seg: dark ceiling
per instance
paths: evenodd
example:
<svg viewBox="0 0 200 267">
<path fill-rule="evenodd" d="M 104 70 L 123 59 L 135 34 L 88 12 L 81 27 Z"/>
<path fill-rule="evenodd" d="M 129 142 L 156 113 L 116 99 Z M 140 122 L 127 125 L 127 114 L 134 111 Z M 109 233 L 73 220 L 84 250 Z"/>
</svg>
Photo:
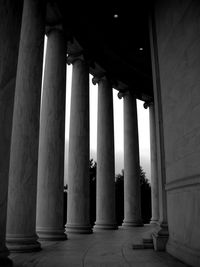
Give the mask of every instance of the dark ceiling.
<svg viewBox="0 0 200 267">
<path fill-rule="evenodd" d="M 109 0 L 105 1 L 105 0 L 94 2 L 90 5 L 86 5 L 85 2 L 80 4 L 76 1 L 71 0 L 71 5 L 68 1 L 62 0 L 58 0 L 59 6 L 65 29 L 67 34 L 71 34 L 76 39 L 83 49 L 86 57 L 92 62 L 98 63 L 112 79 L 123 83 L 137 92 L 138 98 L 142 99 L 144 94 L 151 97 L 153 95 L 152 84 L 151 64 L 149 38 L 148 21 L 149 6 L 142 1 L 133 2 L 127 5 L 123 0 L 120 4 L 113 3 Z"/>
</svg>

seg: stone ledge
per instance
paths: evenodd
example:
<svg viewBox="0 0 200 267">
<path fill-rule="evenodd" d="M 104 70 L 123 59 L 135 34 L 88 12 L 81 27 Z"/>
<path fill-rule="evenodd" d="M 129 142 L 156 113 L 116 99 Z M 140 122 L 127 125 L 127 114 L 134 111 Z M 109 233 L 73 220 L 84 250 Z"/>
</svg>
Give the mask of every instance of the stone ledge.
<svg viewBox="0 0 200 267">
<path fill-rule="evenodd" d="M 165 188 L 168 191 L 178 189 L 185 187 L 194 187 L 192 186 L 200 185 L 200 174 L 198 175 L 197 175 L 186 177 L 179 179 L 177 179 L 173 181 L 166 183 Z"/>
</svg>

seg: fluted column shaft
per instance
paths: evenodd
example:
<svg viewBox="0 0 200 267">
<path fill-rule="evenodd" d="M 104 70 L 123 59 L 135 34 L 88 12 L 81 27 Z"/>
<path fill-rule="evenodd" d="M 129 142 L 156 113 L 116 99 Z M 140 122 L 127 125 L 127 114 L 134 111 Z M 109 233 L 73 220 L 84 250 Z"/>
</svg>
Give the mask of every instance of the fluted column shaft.
<svg viewBox="0 0 200 267">
<path fill-rule="evenodd" d="M 159 219 L 159 205 L 158 186 L 158 182 L 157 163 L 157 153 L 156 136 L 155 117 L 154 105 L 155 104 L 151 103 L 149 105 L 149 111 L 150 131 L 150 146 L 151 166 L 151 192 L 152 210 L 152 214 L 151 223 L 158 223 Z"/>
<path fill-rule="evenodd" d="M 0 31 L 1 35 L 0 42 L 0 103 L 0 127 L 1 131 L 0 144 L 0 210 L 0 266 L 10 266 L 11 262 L 7 257 L 8 253 L 5 242 L 6 235 L 7 205 L 8 183 L 9 171 L 10 149 L 11 140 L 12 122 L 14 98 L 15 86 L 15 79 L 17 67 L 18 52 L 19 46 L 20 29 L 21 25 L 22 6 L 22 1 L 4 0 L 6 1 L 0 1 Z"/>
<path fill-rule="evenodd" d="M 39 155 L 38 170 L 37 210 L 36 225 L 36 229 L 40 239 L 43 240 L 58 240 L 67 239 L 64 233 L 63 218 L 63 208 L 64 168 L 64 157 L 65 135 L 65 102 L 66 80 L 66 45 L 63 33 L 59 28 L 54 28 L 49 31 L 48 36 L 46 57 L 45 66 L 43 88 L 40 123 Z"/>
<path fill-rule="evenodd" d="M 45 2 L 40 0 L 26 0 L 24 3 L 22 21 L 20 42 L 16 83 L 14 106 L 13 124 L 12 135 L 10 159 L 9 181 L 8 202 L 7 235 L 7 244 L 9 249 L 13 251 L 21 251 L 36 250 L 40 248 L 40 244 L 37 241 L 37 236 L 35 231 L 36 211 L 37 168 L 38 159 L 39 121 L 42 71 L 45 19 Z"/>
<path fill-rule="evenodd" d="M 124 214 L 123 228 L 129 227 L 140 226 L 142 225 L 141 214 L 141 205 L 140 182 L 140 176 L 139 153 L 138 130 L 137 116 L 137 112 L 136 99 L 133 93 L 130 91 L 124 94 L 124 100 Z"/>
<path fill-rule="evenodd" d="M 72 60 L 73 65 L 72 80 L 71 103 L 70 123 L 69 144 L 68 174 L 68 196 L 67 219 L 66 231 L 74 233 L 91 233 L 91 229 L 89 215 L 89 69 L 87 64 L 81 57 L 77 57 Z"/>
<path fill-rule="evenodd" d="M 105 76 L 99 80 L 98 85 L 98 118 L 97 141 L 97 203 L 96 208 L 97 206 L 96 216 L 95 229 L 116 229 L 117 227 L 115 215 L 115 173 L 114 150 L 114 134 L 113 111 L 113 96 L 112 85 Z"/>
</svg>

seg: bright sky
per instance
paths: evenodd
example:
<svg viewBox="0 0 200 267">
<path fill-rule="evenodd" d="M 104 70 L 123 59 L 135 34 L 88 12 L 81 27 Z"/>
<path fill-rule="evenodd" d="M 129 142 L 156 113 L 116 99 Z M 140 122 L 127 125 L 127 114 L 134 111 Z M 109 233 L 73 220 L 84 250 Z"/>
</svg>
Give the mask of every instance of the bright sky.
<svg viewBox="0 0 200 267">
<path fill-rule="evenodd" d="M 150 159 L 149 129 L 149 111 L 143 108 L 143 102 L 138 100 L 137 99 L 138 119 L 139 135 L 140 157 L 140 164 L 143 168 L 146 173 L 148 179 L 150 177 Z M 114 116 L 115 144 L 115 173 L 121 173 L 121 171 L 124 167 L 123 158 L 123 100 L 118 98 L 117 95 L 118 91 L 113 89 Z M 96 159 L 97 133 L 97 94 L 98 86 L 92 84 L 92 75 L 90 75 L 90 158 Z M 66 105 L 66 151 L 69 138 L 69 127 L 70 107 L 71 85 L 72 69 L 71 65 L 67 67 L 67 82 Z"/>
<path fill-rule="evenodd" d="M 138 120 L 139 136 L 140 158 L 140 164 L 143 168 L 146 173 L 147 178 L 150 179 L 150 152 L 149 129 L 149 113 L 148 109 L 144 109 L 142 101 L 137 100 Z M 121 171 L 124 167 L 123 156 L 123 100 L 118 99 L 117 95 L 118 91 L 113 89 L 114 116 L 115 144 L 115 174 L 121 173 Z M 90 74 L 90 158 L 96 159 L 97 133 L 97 94 L 98 86 L 92 84 L 92 77 Z M 66 174 L 66 164 L 68 153 L 69 131 L 70 106 L 71 90 L 72 66 L 67 65 L 66 104 L 66 131 L 65 138 L 66 142 L 65 151 L 65 173 Z M 45 40 L 44 57 L 46 53 L 46 45 L 47 39 L 45 36 Z M 65 184 L 68 177 L 65 176 Z M 43 71 L 44 69 L 44 63 L 43 65 Z M 45 60 L 42 62 L 45 63 Z"/>
</svg>

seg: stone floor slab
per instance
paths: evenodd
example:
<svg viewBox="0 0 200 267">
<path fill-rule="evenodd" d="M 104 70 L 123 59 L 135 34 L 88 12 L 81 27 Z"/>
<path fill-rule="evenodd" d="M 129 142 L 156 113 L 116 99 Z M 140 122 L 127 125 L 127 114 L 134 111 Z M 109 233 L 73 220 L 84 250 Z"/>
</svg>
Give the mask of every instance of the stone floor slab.
<svg viewBox="0 0 200 267">
<path fill-rule="evenodd" d="M 11 254 L 10 257 L 13 261 L 15 267 L 183 267 L 187 266 L 165 252 L 156 252 L 151 249 L 133 249 L 133 244 L 141 244 L 142 240 L 142 237 L 153 229 L 149 226 L 145 226 L 140 228 L 134 228 L 130 230 L 111 230 L 103 232 L 96 232 L 91 235 L 86 235 L 68 234 L 68 240 L 56 242 L 55 241 L 41 242 L 42 246 L 42 250 L 39 252 L 31 253 Z"/>
</svg>

